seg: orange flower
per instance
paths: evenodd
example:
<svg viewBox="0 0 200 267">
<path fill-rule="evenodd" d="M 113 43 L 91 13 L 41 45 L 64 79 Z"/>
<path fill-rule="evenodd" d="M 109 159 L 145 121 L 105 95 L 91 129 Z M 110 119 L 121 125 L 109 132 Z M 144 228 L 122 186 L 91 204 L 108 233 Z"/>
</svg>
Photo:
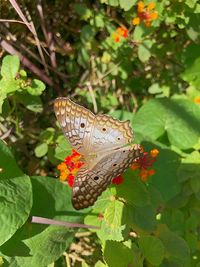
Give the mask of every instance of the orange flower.
<svg viewBox="0 0 200 267">
<path fill-rule="evenodd" d="M 153 149 L 150 151 L 151 157 L 155 158 L 156 157 L 157 157 L 159 153 L 158 149 L 154 148 L 156 149 Z"/>
<path fill-rule="evenodd" d="M 200 97 L 198 96 L 194 98 L 194 103 L 199 104 L 200 104 Z"/>
<path fill-rule="evenodd" d="M 118 27 L 115 32 L 114 32 L 112 36 L 116 43 L 120 42 L 121 38 L 121 37 L 126 38 L 128 37 L 128 29 L 127 29 L 123 26 L 119 27 Z"/>
<path fill-rule="evenodd" d="M 141 21 L 144 21 L 145 25 L 148 27 L 150 26 L 152 21 L 157 19 L 158 17 L 158 13 L 156 11 L 152 11 L 154 10 L 156 6 L 155 3 L 151 2 L 147 5 L 145 7 L 145 5 L 141 0 L 137 5 L 137 17 L 135 18 L 133 18 L 132 23 L 133 25 L 137 25 L 140 24 Z"/>
<path fill-rule="evenodd" d="M 57 167 L 57 168 L 60 172 L 60 177 L 59 177 L 61 181 L 67 181 L 70 187 L 72 187 L 73 186 L 74 178 L 80 168 L 84 163 L 80 161 L 81 157 L 81 156 L 77 151 L 73 150 L 72 151 L 72 155 L 70 155 L 66 157 L 64 162 L 60 163 Z"/>
</svg>

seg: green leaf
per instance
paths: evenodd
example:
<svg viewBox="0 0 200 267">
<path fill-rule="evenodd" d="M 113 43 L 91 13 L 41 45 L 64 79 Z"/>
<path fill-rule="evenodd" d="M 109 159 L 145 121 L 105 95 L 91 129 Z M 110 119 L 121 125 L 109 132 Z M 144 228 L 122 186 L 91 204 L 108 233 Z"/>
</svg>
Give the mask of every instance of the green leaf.
<svg viewBox="0 0 200 267">
<path fill-rule="evenodd" d="M 0 180 L 3 179 L 13 178 L 15 177 L 22 176 L 23 174 L 23 173 L 19 168 L 16 163 L 15 159 L 8 147 L 4 142 L 0 140 L 0 170 L 1 168 L 0 175 Z"/>
<path fill-rule="evenodd" d="M 39 158 L 42 157 L 47 154 L 48 148 L 48 147 L 47 143 L 41 143 L 37 145 L 34 151 L 37 158 L 38 156 Z"/>
<path fill-rule="evenodd" d="M 108 5 L 114 6 L 118 6 L 119 4 L 119 0 L 106 0 L 108 1 Z"/>
<path fill-rule="evenodd" d="M 94 37 L 95 33 L 94 28 L 92 27 L 93 26 L 87 25 L 82 28 L 80 37 L 82 42 L 84 43 L 91 42 Z"/>
<path fill-rule="evenodd" d="M 60 135 L 57 139 L 56 141 L 57 145 L 55 151 L 55 157 L 58 159 L 63 161 L 66 156 L 70 154 L 71 154 L 72 150 L 72 148 L 70 144 L 68 142 L 65 136 L 64 135 Z"/>
<path fill-rule="evenodd" d="M 151 181 L 152 184 L 158 189 L 162 196 L 165 201 L 167 201 L 171 199 L 177 195 L 180 191 L 180 186 L 177 174 L 177 171 L 180 165 L 180 159 L 178 155 L 174 152 L 170 150 L 166 149 L 159 149 L 160 152 L 155 163 L 154 164 L 154 168 L 156 169 L 156 173 L 152 176 Z"/>
<path fill-rule="evenodd" d="M 186 149 L 191 148 L 198 142 L 200 130 L 200 107 L 189 101 L 184 99 L 175 99 L 171 100 L 167 99 L 155 99 L 146 103 L 137 113 L 134 117 L 133 122 L 134 128 L 136 132 L 139 132 L 145 136 L 153 139 L 154 140 L 163 135 L 165 131 L 171 144 L 181 149 Z"/>
<path fill-rule="evenodd" d="M 122 224 L 122 219 L 124 204 L 121 202 L 117 200 L 113 200 L 113 201 L 108 202 L 107 206 L 103 215 L 104 215 L 101 226 L 101 229 L 97 231 L 97 234 L 102 241 L 109 240 L 123 241 L 122 231 L 123 230 L 125 229 L 125 226 L 120 224 Z"/>
<path fill-rule="evenodd" d="M 4 78 L 3 77 L 0 81 L 0 113 L 2 113 L 2 106 L 4 102 L 4 101 L 10 93 L 12 93 L 18 90 L 19 89 L 18 82 L 17 80 L 11 79 L 7 80 Z"/>
<path fill-rule="evenodd" d="M 31 95 L 27 93 L 23 92 L 24 93 L 20 92 L 15 95 L 19 102 L 20 102 L 28 109 L 32 111 L 37 113 L 38 112 L 42 112 L 43 108 L 42 106 L 42 102 L 39 96 L 35 95 Z"/>
<path fill-rule="evenodd" d="M 198 87 L 199 87 L 200 79 L 200 57 L 196 58 L 195 58 L 194 62 L 191 65 L 187 66 L 186 70 L 181 74 L 182 79 L 190 84 L 195 86 Z"/>
<path fill-rule="evenodd" d="M 100 261 L 97 261 L 94 267 L 106 267 L 106 265 L 99 260 Z"/>
<path fill-rule="evenodd" d="M 163 243 L 169 259 L 171 259 L 176 262 L 180 264 L 181 264 L 182 267 L 186 267 L 190 266 L 190 251 L 188 246 L 184 239 L 180 237 L 176 234 L 172 232 L 165 227 L 162 227 L 160 231 L 160 238 Z"/>
<path fill-rule="evenodd" d="M 142 41 L 144 42 L 140 44 L 138 48 L 138 56 L 141 61 L 144 62 L 148 61 L 151 56 L 151 52 L 150 49 L 153 43 L 151 42 L 153 41 L 147 40 L 146 41 Z"/>
<path fill-rule="evenodd" d="M 145 230 L 146 231 L 153 231 L 155 230 L 156 222 L 156 209 L 151 205 L 145 205 L 147 206 L 137 207 L 133 208 L 132 206 L 128 206 L 127 211 L 127 221 L 129 222 L 130 228 L 137 229 L 139 229 L 139 231 Z"/>
<path fill-rule="evenodd" d="M 126 11 L 127 11 L 133 7 L 137 1 L 138 0 L 119 0 L 120 7 Z"/>
<path fill-rule="evenodd" d="M 4 57 L 2 62 L 1 73 L 2 77 L 6 79 L 6 80 L 10 80 L 15 79 L 16 76 L 19 70 L 20 63 L 19 58 L 18 56 L 13 56 L 9 55 L 5 57 Z"/>
<path fill-rule="evenodd" d="M 10 256 L 12 260 L 14 260 L 17 266 L 24 267 L 28 266 L 32 267 L 36 266 L 45 267 L 59 258 L 72 242 L 73 232 L 70 228 L 62 227 L 49 226 L 27 222 L 18 232 L 0 248 L 2 254 Z M 84 212 L 74 210 L 71 203 L 71 188 L 62 184 L 59 180 L 48 177 L 34 176 L 36 177 L 31 177 L 33 192 L 33 206 L 31 212 L 31 216 L 37 216 L 59 220 L 83 223 Z"/>
<path fill-rule="evenodd" d="M 111 241 L 106 241 L 104 250 L 103 252 L 105 260 L 109 267 L 124 267 L 131 266 L 133 262 L 133 254 L 132 250 L 122 243 Z"/>
<path fill-rule="evenodd" d="M 88 50 L 84 47 L 83 47 L 79 50 L 78 57 L 78 62 L 82 67 L 87 68 L 90 60 L 90 56 Z"/>
<path fill-rule="evenodd" d="M 134 171 L 130 170 L 129 169 L 126 173 L 125 178 L 123 183 L 116 187 L 117 192 L 117 196 L 120 197 L 124 198 L 128 203 L 134 206 L 143 206 L 149 203 L 149 197 L 147 189 L 144 183 L 140 181 L 140 180 L 134 173 Z"/>
<path fill-rule="evenodd" d="M 87 7 L 85 4 L 75 4 L 74 7 L 75 11 L 80 15 L 82 19 L 87 21 L 92 15 L 92 11 L 88 8 Z"/>
<path fill-rule="evenodd" d="M 31 86 L 28 86 L 27 89 L 28 93 L 32 95 L 37 96 L 41 95 L 42 93 L 45 89 L 45 85 L 42 81 L 35 79 L 33 79 Z"/>
<path fill-rule="evenodd" d="M 144 256 L 152 265 L 156 266 L 160 266 L 161 263 L 164 257 L 164 247 L 161 241 L 157 237 L 153 236 L 141 236 L 139 240 L 139 246 Z"/>
<path fill-rule="evenodd" d="M 49 128 L 45 128 L 47 129 L 43 131 L 40 135 L 40 139 L 42 142 L 46 142 L 47 144 L 51 144 L 53 141 L 54 136 L 55 132 L 55 129 L 51 127 L 47 127 Z"/>
<path fill-rule="evenodd" d="M 103 28 L 105 26 L 104 19 L 103 15 L 101 14 L 97 14 L 94 18 L 94 25 L 99 28 Z"/>
<path fill-rule="evenodd" d="M 2 211 L 0 217 L 0 246 L 4 243 L 24 224 L 28 218 L 32 205 L 32 190 L 29 176 L 24 176 L 20 177 L 9 179 L 0 180 L 0 210 Z"/>
</svg>

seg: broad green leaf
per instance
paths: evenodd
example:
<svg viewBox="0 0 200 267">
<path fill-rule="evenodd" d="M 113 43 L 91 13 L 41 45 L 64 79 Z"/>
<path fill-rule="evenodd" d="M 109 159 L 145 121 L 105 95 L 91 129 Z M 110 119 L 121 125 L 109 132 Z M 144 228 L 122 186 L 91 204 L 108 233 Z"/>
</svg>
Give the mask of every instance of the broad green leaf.
<svg viewBox="0 0 200 267">
<path fill-rule="evenodd" d="M 56 143 L 57 143 L 55 151 L 55 157 L 60 160 L 64 160 L 64 159 L 67 155 L 71 154 L 72 150 L 72 147 L 71 146 L 67 141 L 66 137 L 63 135 L 61 135 L 57 138 Z"/>
<path fill-rule="evenodd" d="M 159 149 L 160 152 L 155 163 L 154 164 L 154 168 L 156 169 L 156 173 L 151 177 L 151 184 L 152 184 L 158 189 L 162 196 L 165 202 L 171 199 L 177 195 L 180 191 L 180 187 L 179 180 L 177 174 L 178 169 L 180 165 L 180 159 L 178 155 L 170 150 L 166 149 Z"/>
<path fill-rule="evenodd" d="M 169 230 L 165 227 L 163 227 L 160 229 L 160 233 L 159 237 L 161 240 L 163 244 L 168 255 L 168 258 L 182 265 L 179 266 L 186 267 L 190 266 L 190 251 L 188 246 L 185 240 L 181 237 Z"/>
<path fill-rule="evenodd" d="M 27 89 L 28 93 L 32 95 L 37 96 L 41 95 L 42 93 L 45 89 L 45 85 L 42 81 L 35 79 L 33 79 L 31 86 L 28 86 Z"/>
<path fill-rule="evenodd" d="M 139 239 L 139 246 L 144 256 L 151 264 L 159 267 L 164 257 L 164 247 L 161 241 L 157 237 L 153 236 L 141 236 Z"/>
<path fill-rule="evenodd" d="M 16 75 L 19 70 L 20 63 L 19 58 L 20 57 L 16 56 L 7 55 L 7 56 L 3 58 L 1 70 L 1 74 L 3 78 L 7 79 L 5 80 L 10 80 L 15 79 Z"/>
<path fill-rule="evenodd" d="M 48 147 L 47 143 L 41 143 L 37 145 L 34 151 L 37 158 L 38 156 L 39 158 L 42 157 L 47 154 L 48 148 Z"/>
<path fill-rule="evenodd" d="M 197 143 L 199 139 L 200 129 L 200 107 L 187 100 L 179 99 L 175 99 L 171 100 L 167 99 L 156 99 L 148 102 L 144 105 L 142 107 L 134 117 L 133 121 L 134 129 L 144 135 L 155 140 L 166 132 L 169 140 L 172 145 L 176 146 L 181 149 L 186 149 L 191 148 Z"/>
<path fill-rule="evenodd" d="M 138 0 L 119 0 L 119 3 L 120 7 L 126 11 L 127 11 L 133 7 L 137 1 Z"/>
<path fill-rule="evenodd" d="M 46 266 L 59 258 L 66 249 L 72 243 L 73 232 L 71 229 L 63 227 L 47 226 L 39 224 L 35 224 L 27 222 L 15 235 L 0 248 L 2 254 L 12 257 L 18 266 L 22 267 L 31 266 L 29 267 L 40 266 Z M 31 212 L 31 216 L 37 216 L 71 222 L 78 222 L 82 223 L 84 214 L 87 210 L 83 212 L 74 210 L 71 203 L 71 188 L 50 177 L 44 177 L 36 176 L 31 178 L 33 193 L 33 206 Z"/>
<path fill-rule="evenodd" d="M 32 205 L 32 191 L 30 179 L 27 175 L 22 177 L 20 177 L 9 179 L 0 180 L 0 225 L 1 225 L 0 230 L 0 246 L 4 243 L 25 223 L 28 218 Z"/>
<path fill-rule="evenodd" d="M 58 259 L 69 246 L 72 242 L 73 238 L 73 233 L 67 229 L 59 227 L 51 226 L 40 233 L 34 235 L 28 239 L 22 240 L 23 249 L 28 251 L 26 256 L 19 256 L 11 257 L 12 263 L 13 264 L 9 266 L 22 267 L 34 267 L 38 266 L 41 267 L 45 267 L 49 264 Z M 31 227 L 30 223 L 28 227 Z"/>
<path fill-rule="evenodd" d="M 1 168 L 0 175 L 0 180 L 3 179 L 7 179 L 16 177 L 24 175 L 23 174 L 23 173 L 19 168 L 16 163 L 15 159 L 5 142 L 0 140 L 0 170 Z"/>
<path fill-rule="evenodd" d="M 126 219 L 129 223 L 130 228 L 137 229 L 139 230 L 137 231 L 144 231 L 142 230 L 149 231 L 153 231 L 155 230 L 156 222 L 156 209 L 151 205 L 145 205 L 147 206 L 137 207 L 133 208 L 132 206 L 128 206 L 127 210 L 127 214 Z"/>
<path fill-rule="evenodd" d="M 183 80 L 191 84 L 192 85 L 197 86 L 195 87 L 199 88 L 200 78 L 200 57 L 196 58 L 195 57 L 194 63 L 189 66 L 187 66 L 187 68 L 181 76 Z"/>
<path fill-rule="evenodd" d="M 101 229 L 97 231 L 97 234 L 102 241 L 109 240 L 123 241 L 122 231 L 125 229 L 125 225 L 122 225 L 122 220 L 124 204 L 121 202 L 117 200 L 113 200 L 108 203 L 104 213 L 102 214 L 104 215 L 101 226 Z"/>
<path fill-rule="evenodd" d="M 123 183 L 116 187 L 117 192 L 117 196 L 120 197 L 124 198 L 128 203 L 134 206 L 144 206 L 149 203 L 149 197 L 147 189 L 144 183 L 140 181 L 139 177 L 136 177 L 135 172 L 131 170 L 127 171 L 127 172 Z"/>
<path fill-rule="evenodd" d="M 196 191 L 197 193 L 199 186 L 199 182 L 198 182 L 200 178 L 200 153 L 197 151 L 195 151 L 190 154 L 189 154 L 184 158 L 182 159 L 181 164 L 178 170 L 178 173 L 179 181 L 182 182 L 187 180 L 190 179 L 190 181 L 192 189 Z"/>
<path fill-rule="evenodd" d="M 122 243 L 111 241 L 106 241 L 105 246 L 103 253 L 104 254 L 104 258 L 109 267 L 123 267 L 132 266 L 133 262 L 133 254 L 131 249 L 126 246 Z"/>
</svg>

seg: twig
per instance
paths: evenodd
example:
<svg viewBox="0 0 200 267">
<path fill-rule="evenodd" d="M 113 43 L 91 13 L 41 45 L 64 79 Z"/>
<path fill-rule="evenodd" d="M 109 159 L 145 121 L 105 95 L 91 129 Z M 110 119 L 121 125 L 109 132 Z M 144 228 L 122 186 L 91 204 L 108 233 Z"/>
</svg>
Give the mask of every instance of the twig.
<svg viewBox="0 0 200 267">
<path fill-rule="evenodd" d="M 95 114 L 96 112 L 97 114 L 98 108 L 97 110 L 97 105 L 95 97 L 93 90 L 93 89 L 90 82 L 86 82 L 86 86 L 87 86 L 91 96 L 93 104 Z"/>
<path fill-rule="evenodd" d="M 70 259 L 68 253 L 66 251 L 63 255 L 65 256 L 67 267 L 71 267 Z"/>
<path fill-rule="evenodd" d="M 37 33 L 35 29 L 35 27 L 32 21 L 29 23 L 28 21 L 22 12 L 19 6 L 15 0 L 9 0 L 11 4 L 19 16 L 22 20 L 33 35 L 37 44 L 37 47 L 42 61 L 46 71 L 47 71 L 48 74 L 48 68 L 47 70 L 45 59 L 41 48 L 39 39 L 38 38 Z M 31 20 L 30 14 L 29 15 L 29 16 Z"/>
<path fill-rule="evenodd" d="M 84 224 L 79 223 L 75 223 L 63 221 L 50 219 L 41 217 L 33 216 L 31 222 L 34 223 L 44 224 L 51 225 L 63 226 L 67 227 L 76 228 L 88 228 L 95 229 L 99 229 L 101 228 L 96 226 Z"/>
<path fill-rule="evenodd" d="M 17 50 L 5 40 L 1 40 L 0 38 L 0 44 L 4 50 L 5 50 L 9 53 L 13 55 L 18 55 L 20 59 L 21 63 L 29 69 L 43 81 L 50 86 L 52 86 L 53 88 L 54 84 L 53 81 L 41 70 L 34 65 L 28 58 L 24 56 Z"/>
</svg>

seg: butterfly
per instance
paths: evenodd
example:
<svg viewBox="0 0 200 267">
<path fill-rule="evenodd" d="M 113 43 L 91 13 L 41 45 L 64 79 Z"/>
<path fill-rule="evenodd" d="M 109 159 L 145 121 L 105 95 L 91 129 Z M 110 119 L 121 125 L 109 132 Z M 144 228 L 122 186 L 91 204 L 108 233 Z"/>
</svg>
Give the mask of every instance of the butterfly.
<svg viewBox="0 0 200 267">
<path fill-rule="evenodd" d="M 60 97 L 54 101 L 54 110 L 58 121 L 62 129 L 64 134 L 71 145 L 84 159 L 84 165 L 79 170 L 75 178 L 72 190 L 72 203 L 74 208 L 78 210 L 88 207 L 94 204 L 97 199 L 112 181 L 112 179 L 121 174 L 127 169 L 128 169 L 133 162 L 135 160 L 142 155 L 142 149 L 140 145 L 131 143 L 133 138 L 133 133 L 130 125 L 130 121 L 120 121 L 104 114 L 98 114 L 96 115 L 86 108 L 75 103 L 68 98 Z"/>
</svg>

